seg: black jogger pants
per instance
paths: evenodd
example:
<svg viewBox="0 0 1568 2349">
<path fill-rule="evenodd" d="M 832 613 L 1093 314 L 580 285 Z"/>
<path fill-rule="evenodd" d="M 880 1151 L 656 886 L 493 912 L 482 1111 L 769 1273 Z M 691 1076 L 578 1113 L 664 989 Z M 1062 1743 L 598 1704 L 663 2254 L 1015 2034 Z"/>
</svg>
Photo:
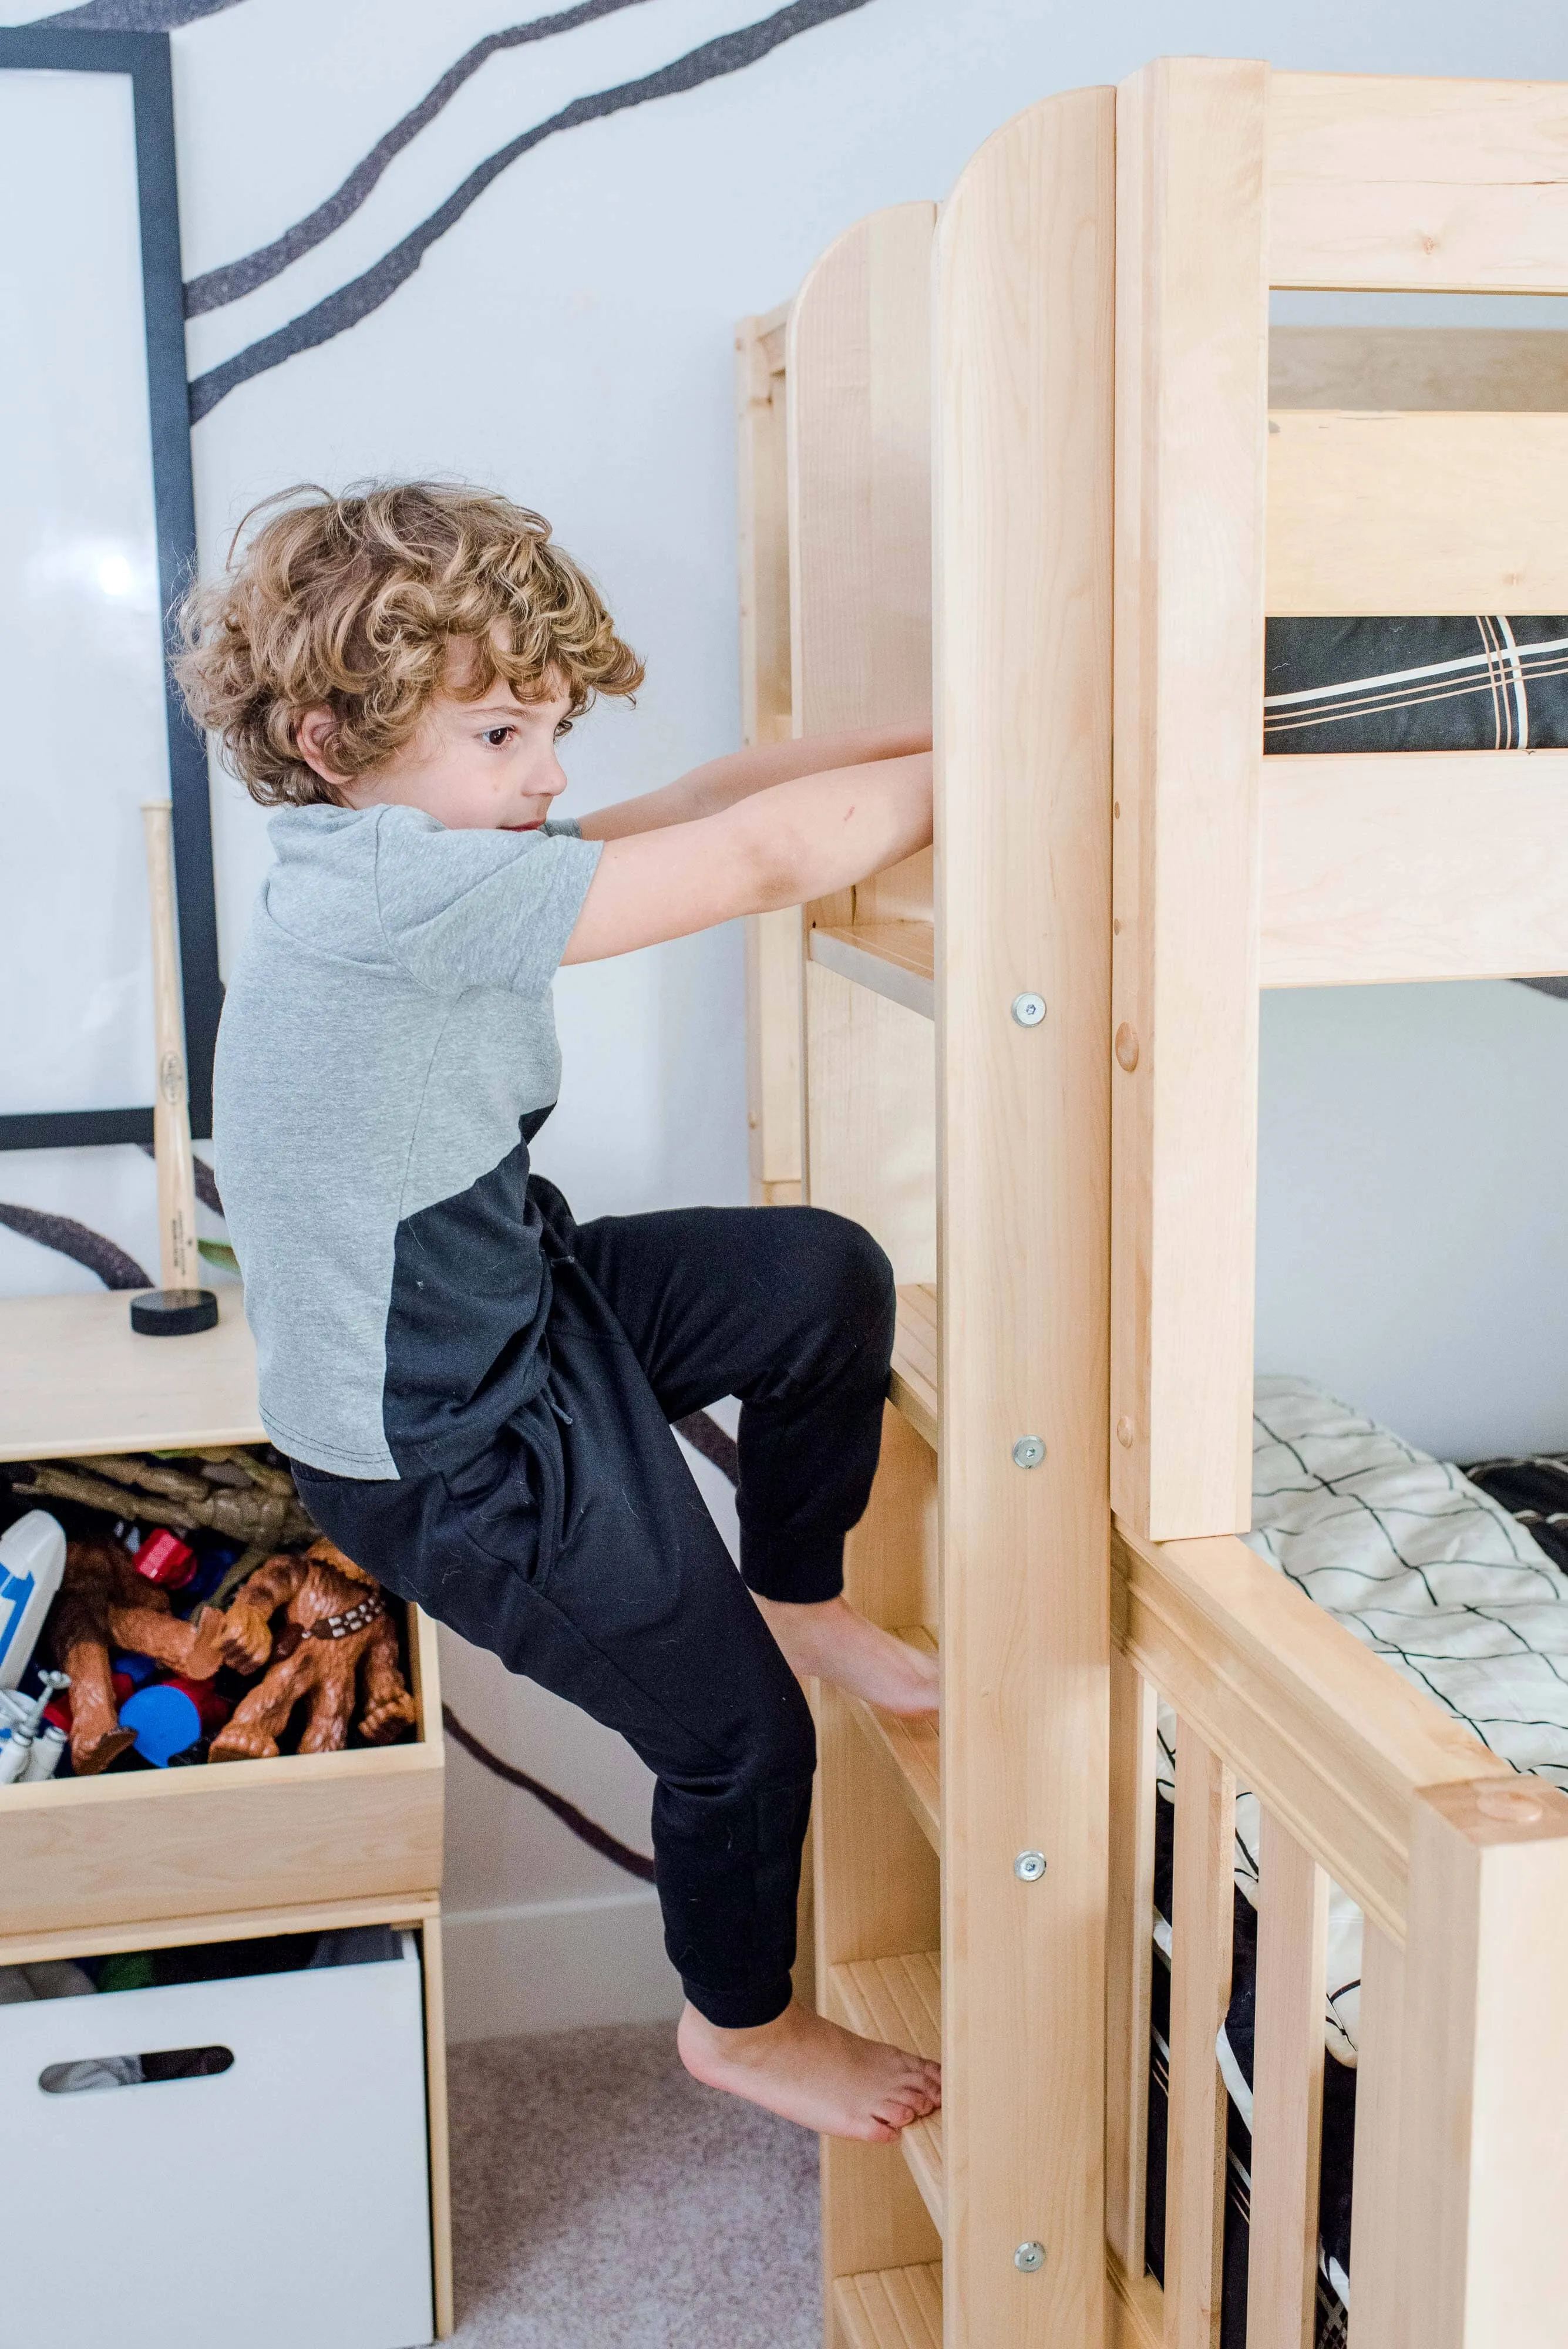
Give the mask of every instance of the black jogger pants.
<svg viewBox="0 0 1568 2349">
<path fill-rule="evenodd" d="M 535 1402 L 462 1469 L 385 1482 L 346 1479 L 295 1464 L 304 1503 L 333 1540 L 395 1592 L 623 1734 L 657 1776 L 651 1830 L 667 1948 L 693 2006 L 724 2028 L 766 2023 L 788 2004 L 800 1861 L 815 1759 L 805 1700 L 733 1568 L 669 1424 L 729 1393 L 741 1399 L 739 1509 L 744 1582 L 777 1601 L 822 1601 L 840 1590 L 843 1537 L 865 1510 L 877 1463 L 895 1318 L 891 1269 L 877 1245 L 854 1223 L 812 1208 L 699 1209 L 604 1219 L 576 1228 L 553 1192 L 547 1212 L 555 1239 L 546 1386 Z"/>
</svg>

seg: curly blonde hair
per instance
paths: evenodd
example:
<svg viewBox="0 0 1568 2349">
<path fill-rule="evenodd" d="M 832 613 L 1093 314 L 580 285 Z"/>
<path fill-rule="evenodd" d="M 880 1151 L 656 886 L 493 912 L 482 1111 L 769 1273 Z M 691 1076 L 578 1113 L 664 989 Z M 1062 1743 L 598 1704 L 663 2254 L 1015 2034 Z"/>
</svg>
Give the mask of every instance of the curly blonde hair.
<svg viewBox="0 0 1568 2349">
<path fill-rule="evenodd" d="M 409 740 L 438 689 L 478 700 L 503 678 L 521 701 L 570 696 L 568 724 L 601 693 L 629 697 L 643 679 L 643 664 L 618 635 L 596 585 L 552 539 L 548 522 L 500 495 L 464 486 L 410 482 L 363 484 L 340 496 L 305 483 L 255 507 L 239 526 L 222 580 L 195 586 L 182 602 L 174 673 L 192 719 L 219 736 L 225 762 L 262 805 L 337 803 L 337 794 L 299 755 L 296 730 L 309 709 L 326 707 L 333 716 L 326 759 L 336 773 L 352 781 L 381 766 Z M 452 684 L 449 653 L 459 640 L 473 649 L 460 688 Z M 246 523 L 271 506 L 273 511 L 234 558 Z"/>
</svg>

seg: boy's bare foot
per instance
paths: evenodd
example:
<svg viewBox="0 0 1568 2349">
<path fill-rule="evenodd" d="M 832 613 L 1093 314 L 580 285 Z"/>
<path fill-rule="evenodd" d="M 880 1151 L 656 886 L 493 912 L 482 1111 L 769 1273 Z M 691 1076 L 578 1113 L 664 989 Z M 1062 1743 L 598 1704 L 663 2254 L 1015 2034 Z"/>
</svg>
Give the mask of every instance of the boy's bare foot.
<svg viewBox="0 0 1568 2349">
<path fill-rule="evenodd" d="M 697 2080 L 750 2100 L 815 2132 L 868 2142 L 889 2142 L 901 2128 L 940 2108 L 940 2064 L 857 2035 L 794 2003 L 772 2023 L 753 2029 L 722 2030 L 687 2003 L 678 2027 L 678 2048 L 686 2069 Z"/>
<path fill-rule="evenodd" d="M 940 1702 L 940 1666 L 936 1656 L 918 1649 L 856 1612 L 842 1597 L 814 1604 L 786 1604 L 752 1594 L 784 1658 L 798 1677 L 825 1679 L 887 1711 L 908 1716 L 936 1712 Z"/>
</svg>

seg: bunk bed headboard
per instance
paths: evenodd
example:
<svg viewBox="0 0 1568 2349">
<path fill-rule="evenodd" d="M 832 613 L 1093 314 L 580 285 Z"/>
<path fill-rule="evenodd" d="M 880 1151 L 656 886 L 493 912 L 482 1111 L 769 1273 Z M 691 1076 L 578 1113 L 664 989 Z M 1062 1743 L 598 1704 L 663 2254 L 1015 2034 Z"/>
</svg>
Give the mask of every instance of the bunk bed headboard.
<svg viewBox="0 0 1568 2349">
<path fill-rule="evenodd" d="M 1119 96 L 1114 984 L 1113 1501 L 1128 1529 L 1156 1541 L 1245 1531 L 1250 1526 L 1258 988 L 1545 974 L 1568 969 L 1568 751 L 1262 756 L 1264 616 L 1568 610 L 1568 418 L 1531 398 L 1487 412 L 1462 405 L 1488 378 L 1470 333 L 1456 344 L 1454 406 L 1442 409 L 1440 345 L 1423 336 L 1428 381 L 1407 409 L 1269 409 L 1268 297 L 1272 287 L 1550 294 L 1568 293 L 1568 104 L 1554 86 L 1276 74 L 1260 62 L 1163 59 L 1131 78 Z"/>
</svg>

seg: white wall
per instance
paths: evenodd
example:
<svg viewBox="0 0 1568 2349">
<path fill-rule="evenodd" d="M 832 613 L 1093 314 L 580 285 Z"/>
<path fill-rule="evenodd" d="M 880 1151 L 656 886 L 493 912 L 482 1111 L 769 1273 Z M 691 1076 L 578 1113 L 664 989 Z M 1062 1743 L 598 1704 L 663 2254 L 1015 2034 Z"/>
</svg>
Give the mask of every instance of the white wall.
<svg viewBox="0 0 1568 2349">
<path fill-rule="evenodd" d="M 556 137 L 508 170 L 386 305 L 339 337 L 241 386 L 194 429 L 202 559 L 215 565 L 248 503 L 289 481 L 431 471 L 492 481 L 551 515 L 564 542 L 596 570 L 649 671 L 639 709 L 596 713 L 567 747 L 579 806 L 644 789 L 737 740 L 731 336 L 735 316 L 783 298 L 836 231 L 874 207 L 945 191 L 969 154 L 1006 115 L 1052 89 L 1118 78 L 1162 48 L 1266 56 L 1292 67 L 1568 78 L 1568 27 L 1550 0 L 1525 0 L 1495 16 L 1445 0 L 1163 0 L 1088 10 L 1027 0 L 871 0 L 739 75 Z M 1282 999 L 1266 1005 L 1261 1323 L 1264 1360 L 1319 1371 L 1430 1442 L 1568 1441 L 1568 1403 L 1553 1337 L 1564 1290 L 1555 1175 L 1568 1142 L 1568 1006 L 1499 988 Z M 193 275 L 264 244 L 319 201 L 471 41 L 511 20 L 505 0 L 244 0 L 173 35 L 185 267 Z M 563 1097 L 536 1155 L 583 1213 L 744 1197 L 740 942 L 727 931 L 562 978 Z M 670 1995 L 642 1899 L 624 1900 L 628 1882 L 459 1756 L 452 1761 L 452 1900 L 458 2029 L 468 2033 L 657 2009 Z M 580 92 L 630 78 L 767 11 L 767 0 L 649 0 L 601 22 L 493 59 L 395 163 L 355 220 L 266 287 L 191 325 L 193 376 L 278 326 L 376 260 L 502 141 Z M 488 1740 L 639 1844 L 646 1833 L 647 1778 L 613 1741 L 449 1641 L 448 1673 L 460 1710 Z M 116 1159 L 99 1174 L 41 1157 L 0 1167 L 0 1195 L 63 1204 L 147 1258 L 152 1250 L 151 1174 Z M 221 778 L 213 801 L 224 950 L 231 953 L 267 854 L 262 815 Z M 0 1288 L 77 1285 L 76 1274 L 0 1232 Z M 1368 1309 L 1396 1268 L 1398 1304 Z"/>
</svg>

